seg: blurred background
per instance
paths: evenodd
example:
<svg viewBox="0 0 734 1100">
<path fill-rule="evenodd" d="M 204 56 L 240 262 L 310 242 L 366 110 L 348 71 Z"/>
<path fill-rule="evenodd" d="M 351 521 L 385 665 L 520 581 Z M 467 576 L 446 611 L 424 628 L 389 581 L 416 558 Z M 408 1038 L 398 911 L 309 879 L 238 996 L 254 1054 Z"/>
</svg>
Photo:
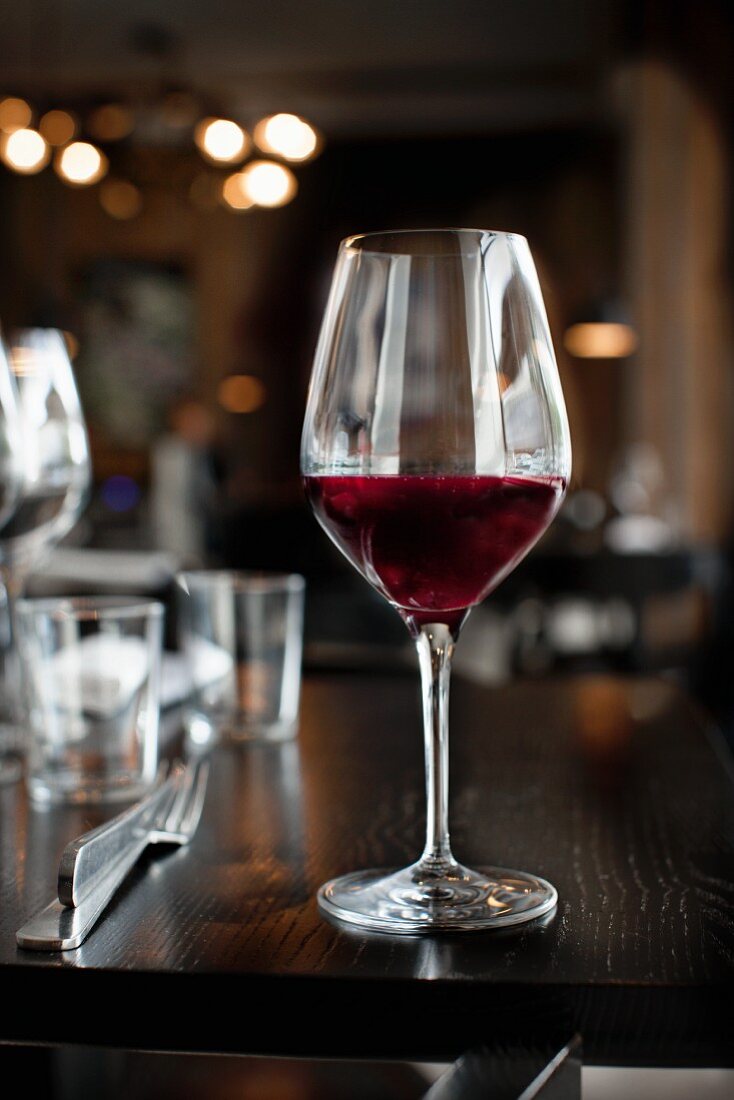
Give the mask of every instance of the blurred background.
<svg viewBox="0 0 734 1100">
<path fill-rule="evenodd" d="M 165 587 L 179 563 L 299 570 L 310 582 L 306 658 L 314 667 L 412 667 L 410 644 L 398 617 L 342 562 L 303 504 L 298 468 L 299 436 L 312 355 L 338 241 L 353 231 L 454 225 L 514 230 L 528 236 L 543 286 L 572 424 L 575 471 L 564 510 L 544 542 L 466 626 L 475 643 L 458 648 L 458 672 L 489 682 L 567 670 L 661 672 L 679 677 L 728 727 L 733 710 L 731 569 L 734 529 L 732 338 L 732 6 L 724 0 L 672 3 L 614 0 L 401 0 L 243 3 L 232 0 L 163 0 L 110 5 L 88 0 L 29 0 L 5 5 L 0 23 L 0 316 L 4 327 L 40 325 L 64 330 L 91 438 L 94 484 L 91 502 L 78 526 L 30 585 L 32 591 L 80 590 L 80 583 Z"/>
</svg>

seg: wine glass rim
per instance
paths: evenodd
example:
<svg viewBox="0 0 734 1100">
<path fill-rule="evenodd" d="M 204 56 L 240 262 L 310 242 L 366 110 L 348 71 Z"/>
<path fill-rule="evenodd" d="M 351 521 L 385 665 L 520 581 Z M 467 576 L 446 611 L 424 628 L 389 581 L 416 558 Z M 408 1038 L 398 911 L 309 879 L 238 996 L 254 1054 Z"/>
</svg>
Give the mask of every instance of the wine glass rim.
<svg viewBox="0 0 734 1100">
<path fill-rule="evenodd" d="M 418 238 L 423 235 L 451 235 L 461 238 L 499 238 L 527 243 L 527 239 L 523 235 L 513 231 L 460 227 L 438 227 L 436 228 L 404 229 L 395 229 L 369 232 L 350 235 L 341 241 L 340 248 L 345 251 L 351 251 L 373 255 L 410 255 L 411 253 L 401 250 L 394 251 L 373 249 L 369 249 L 369 242 L 378 238 L 387 240 L 391 237 L 398 238 Z M 434 254 L 422 251 L 421 256 L 429 256 Z M 457 254 L 434 253 L 438 256 Z M 368 242 L 368 247 L 363 247 L 361 242 Z"/>
</svg>

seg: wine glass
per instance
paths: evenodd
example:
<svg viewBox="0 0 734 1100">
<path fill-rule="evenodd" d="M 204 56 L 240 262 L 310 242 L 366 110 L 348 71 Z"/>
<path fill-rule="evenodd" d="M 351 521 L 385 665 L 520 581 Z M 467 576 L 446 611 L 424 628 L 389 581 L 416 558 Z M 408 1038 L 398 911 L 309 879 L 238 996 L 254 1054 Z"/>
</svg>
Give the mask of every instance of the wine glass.
<svg viewBox="0 0 734 1100">
<path fill-rule="evenodd" d="M 74 526 L 85 504 L 91 478 L 89 444 L 81 406 L 63 334 L 55 329 L 34 328 L 15 331 L 9 342 L 9 356 L 17 391 L 22 483 L 12 511 L 0 528 L 0 579 L 6 604 L 1 643 L 3 692 L 0 701 L 0 731 L 7 745 L 17 743 L 21 736 L 19 685 L 16 650 L 13 641 L 13 606 L 29 573 L 41 565 L 49 552 Z"/>
<path fill-rule="evenodd" d="M 17 388 L 4 346 L 0 338 L 0 528 L 13 513 L 23 485 L 23 466 L 21 456 L 21 435 Z M 10 750 L 12 746 L 7 743 L 0 724 L 0 784 L 17 779 L 21 773 L 18 757 Z M 4 698 L 0 694 L 0 714 L 3 710 Z"/>
<path fill-rule="evenodd" d="M 341 245 L 315 358 L 302 439 L 302 470 L 306 491 L 319 522 L 351 563 L 399 612 L 417 646 L 422 681 L 427 795 L 427 836 L 422 858 L 404 870 L 355 872 L 324 884 L 317 895 L 323 912 L 363 928 L 394 933 L 484 929 L 518 924 L 549 912 L 557 902 L 556 888 L 534 874 L 497 868 L 467 869 L 452 857 L 448 831 L 448 715 L 450 663 L 466 615 L 516 566 L 548 527 L 562 500 L 570 472 L 570 438 L 563 397 L 538 280 L 526 239 L 516 234 L 480 230 L 444 229 L 368 234 L 349 238 Z"/>
<path fill-rule="evenodd" d="M 17 387 L 15 377 L 10 365 L 2 339 L 0 337 L 0 529 L 15 510 L 17 501 L 23 485 L 23 466 L 21 454 L 21 430 Z"/>
<path fill-rule="evenodd" d="M 21 425 L 24 486 L 15 510 L 0 531 L 0 570 L 15 595 L 29 572 L 40 564 L 48 553 L 74 526 L 84 506 L 91 481 L 91 468 L 87 432 L 71 364 L 63 334 L 55 329 L 34 328 L 16 331 L 10 341 L 10 358 L 17 384 Z"/>
</svg>

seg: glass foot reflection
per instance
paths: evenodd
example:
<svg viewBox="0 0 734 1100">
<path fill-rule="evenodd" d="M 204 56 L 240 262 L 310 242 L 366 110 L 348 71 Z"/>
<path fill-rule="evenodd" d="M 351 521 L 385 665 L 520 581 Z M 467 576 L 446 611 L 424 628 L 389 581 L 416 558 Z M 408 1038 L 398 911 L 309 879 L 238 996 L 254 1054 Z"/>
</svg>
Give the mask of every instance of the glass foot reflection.
<svg viewBox="0 0 734 1100">
<path fill-rule="evenodd" d="M 328 882 L 318 891 L 318 903 L 323 912 L 332 917 L 367 929 L 398 934 L 415 934 L 457 930 L 484 930 L 515 925 L 536 919 L 550 912 L 557 905 L 557 891 L 546 880 L 528 873 L 500 868 L 483 868 L 475 872 L 455 863 L 445 875 L 425 875 L 420 864 L 397 871 L 373 870 L 352 873 Z"/>
</svg>

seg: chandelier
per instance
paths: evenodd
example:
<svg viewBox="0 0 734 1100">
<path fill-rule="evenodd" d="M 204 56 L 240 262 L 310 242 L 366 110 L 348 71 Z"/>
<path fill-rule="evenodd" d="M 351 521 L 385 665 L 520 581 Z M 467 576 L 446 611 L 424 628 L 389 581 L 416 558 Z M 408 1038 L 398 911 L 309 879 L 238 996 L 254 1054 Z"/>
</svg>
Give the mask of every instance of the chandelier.
<svg viewBox="0 0 734 1100">
<path fill-rule="evenodd" d="M 231 212 L 278 208 L 290 202 L 298 192 L 297 168 L 319 154 L 324 140 L 315 127 L 296 113 L 280 112 L 261 117 L 250 129 L 234 118 L 203 112 L 196 96 L 186 90 L 170 90 L 138 107 L 116 100 L 77 111 L 56 105 L 42 112 L 18 95 L 0 99 L 0 161 L 9 170 L 19 175 L 34 176 L 50 167 L 64 184 L 78 189 L 98 185 L 99 201 L 109 216 L 120 219 L 136 217 L 145 204 L 141 188 L 134 180 L 110 171 L 115 147 L 154 141 L 185 151 L 196 149 L 207 169 L 191 181 L 189 192 L 192 202 L 210 206 L 218 203 Z"/>
</svg>

